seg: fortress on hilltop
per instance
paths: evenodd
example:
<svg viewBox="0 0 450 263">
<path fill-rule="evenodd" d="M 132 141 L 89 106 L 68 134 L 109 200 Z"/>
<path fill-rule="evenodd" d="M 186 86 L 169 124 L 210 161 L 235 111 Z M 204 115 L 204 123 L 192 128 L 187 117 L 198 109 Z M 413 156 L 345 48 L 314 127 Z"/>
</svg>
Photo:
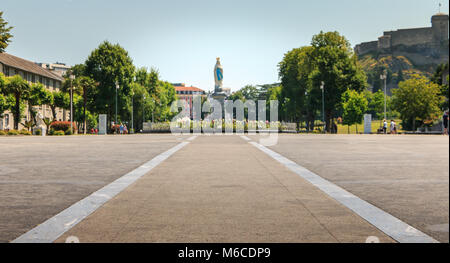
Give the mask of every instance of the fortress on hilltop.
<svg viewBox="0 0 450 263">
<path fill-rule="evenodd" d="M 362 56 L 366 54 L 405 56 L 409 58 L 414 64 L 419 65 L 438 64 L 448 62 L 449 56 L 449 16 L 443 13 L 439 13 L 431 17 L 431 27 L 405 29 L 401 29 L 394 31 L 385 31 L 383 36 L 379 37 L 377 41 L 364 42 L 355 46 L 354 50 L 358 56 Z"/>
</svg>

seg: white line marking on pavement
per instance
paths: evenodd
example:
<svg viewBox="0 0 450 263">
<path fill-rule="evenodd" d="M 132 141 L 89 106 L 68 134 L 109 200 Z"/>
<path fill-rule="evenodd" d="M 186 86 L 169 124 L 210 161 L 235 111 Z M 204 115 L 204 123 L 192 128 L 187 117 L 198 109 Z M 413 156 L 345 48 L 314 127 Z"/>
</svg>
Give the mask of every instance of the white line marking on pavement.
<svg viewBox="0 0 450 263">
<path fill-rule="evenodd" d="M 331 197 L 354 212 L 386 234 L 401 243 L 439 243 L 438 241 L 427 235 L 388 213 L 361 199 L 356 196 L 303 167 L 281 155 L 255 142 L 248 142 L 265 153 L 324 192 Z"/>
<path fill-rule="evenodd" d="M 187 139 L 189 141 L 193 141 L 196 137 L 197 139 L 197 136 L 193 136 Z"/>
<path fill-rule="evenodd" d="M 241 138 L 247 141 L 251 141 L 251 139 L 246 136 L 242 135 Z"/>
<path fill-rule="evenodd" d="M 190 142 L 181 142 L 165 152 L 158 155 L 151 160 L 132 171 L 126 174 L 100 189 L 66 209 L 12 241 L 12 243 L 49 243 L 54 241 L 63 234 L 77 224 L 104 204 L 122 191 L 141 177 L 146 174 L 169 157 L 189 143 Z"/>
</svg>

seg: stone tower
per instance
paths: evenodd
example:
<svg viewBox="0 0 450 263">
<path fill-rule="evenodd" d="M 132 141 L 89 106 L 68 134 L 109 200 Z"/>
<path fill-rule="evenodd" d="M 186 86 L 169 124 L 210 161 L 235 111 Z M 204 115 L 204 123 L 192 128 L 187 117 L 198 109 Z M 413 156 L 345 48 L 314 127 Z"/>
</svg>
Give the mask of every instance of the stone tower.
<svg viewBox="0 0 450 263">
<path fill-rule="evenodd" d="M 443 13 L 439 13 L 431 17 L 432 28 L 433 34 L 433 42 L 436 44 L 441 44 L 445 41 L 448 41 L 449 37 L 449 16 Z"/>
</svg>

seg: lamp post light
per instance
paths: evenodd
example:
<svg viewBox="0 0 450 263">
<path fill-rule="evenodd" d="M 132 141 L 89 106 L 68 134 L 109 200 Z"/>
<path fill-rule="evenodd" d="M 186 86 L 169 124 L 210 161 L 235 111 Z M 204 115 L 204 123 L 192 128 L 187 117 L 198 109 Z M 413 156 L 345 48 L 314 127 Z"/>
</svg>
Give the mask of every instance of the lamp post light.
<svg viewBox="0 0 450 263">
<path fill-rule="evenodd" d="M 326 128 L 325 119 L 325 114 L 324 99 L 324 83 L 325 82 L 321 81 L 321 85 L 320 88 L 322 91 L 322 109 L 323 121 L 323 125 L 324 133 L 326 133 L 325 128 Z"/>
<path fill-rule="evenodd" d="M 386 115 L 386 85 L 387 73 L 385 69 L 383 72 L 384 73 L 380 75 L 380 79 L 383 80 L 384 80 L 384 118 L 386 121 L 387 116 Z"/>
<path fill-rule="evenodd" d="M 70 122 L 71 132 L 73 135 L 73 82 L 75 78 L 75 76 L 74 75 L 70 75 L 70 81 L 71 79 L 70 86 Z"/>
<path fill-rule="evenodd" d="M 131 92 L 132 98 L 132 107 L 131 122 L 131 129 L 130 133 L 134 133 L 134 91 Z"/>
<path fill-rule="evenodd" d="M 308 134 L 309 132 L 309 125 L 308 120 L 309 110 L 307 105 L 306 107 L 306 114 L 305 123 L 307 131 Z M 307 102 L 307 97 L 308 93 L 309 92 L 305 91 L 305 102 Z"/>
<path fill-rule="evenodd" d="M 118 101 L 117 96 L 118 98 L 118 93 L 119 85 L 117 81 L 115 82 L 116 88 L 116 101 L 115 105 L 116 103 L 115 116 L 115 123 L 117 126 L 117 115 Z"/>
<path fill-rule="evenodd" d="M 143 110 L 142 125 L 142 131 L 143 133 L 145 118 L 145 100 L 146 98 L 144 94 L 143 97 L 143 105 L 142 103 Z"/>
</svg>

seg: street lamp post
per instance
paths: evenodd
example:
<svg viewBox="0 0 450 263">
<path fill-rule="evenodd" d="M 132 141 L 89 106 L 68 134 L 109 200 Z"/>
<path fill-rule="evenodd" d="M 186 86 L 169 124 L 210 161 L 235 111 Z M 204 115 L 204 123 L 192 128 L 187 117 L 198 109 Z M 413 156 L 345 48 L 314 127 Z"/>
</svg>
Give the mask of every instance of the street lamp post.
<svg viewBox="0 0 450 263">
<path fill-rule="evenodd" d="M 306 110 L 307 110 L 306 114 L 305 123 L 308 134 L 309 132 L 309 124 L 308 120 L 309 110 L 307 104 L 306 106 Z M 308 93 L 309 92 L 305 91 L 305 102 L 307 102 L 307 97 Z"/>
<path fill-rule="evenodd" d="M 71 132 L 73 135 L 73 81 L 75 78 L 75 76 L 74 75 L 70 75 L 71 84 L 70 89 L 70 122 Z"/>
<path fill-rule="evenodd" d="M 133 90 L 131 94 L 132 96 L 132 107 L 131 122 L 131 133 L 134 133 L 134 92 Z"/>
<path fill-rule="evenodd" d="M 325 114 L 324 99 L 324 83 L 325 82 L 321 81 L 321 85 L 320 88 L 322 91 L 322 109 L 323 121 L 323 125 L 324 133 L 326 132 L 325 130 L 326 126 L 325 121 Z"/>
<path fill-rule="evenodd" d="M 142 132 L 144 128 L 145 116 L 145 100 L 146 98 L 144 94 L 143 97 L 143 111 L 142 124 L 143 122 L 142 126 L 143 124 L 142 130 Z"/>
<path fill-rule="evenodd" d="M 386 85 L 387 73 L 385 69 L 383 72 L 384 73 L 380 75 L 380 79 L 383 80 L 384 80 L 384 118 L 386 121 L 387 116 L 386 115 Z"/>
<path fill-rule="evenodd" d="M 116 80 L 115 86 L 116 84 L 116 101 L 115 105 L 116 103 L 115 116 L 115 123 L 117 126 L 117 112 L 118 104 L 118 100 L 117 96 L 118 98 L 118 93 L 119 85 L 117 81 Z"/>
</svg>

